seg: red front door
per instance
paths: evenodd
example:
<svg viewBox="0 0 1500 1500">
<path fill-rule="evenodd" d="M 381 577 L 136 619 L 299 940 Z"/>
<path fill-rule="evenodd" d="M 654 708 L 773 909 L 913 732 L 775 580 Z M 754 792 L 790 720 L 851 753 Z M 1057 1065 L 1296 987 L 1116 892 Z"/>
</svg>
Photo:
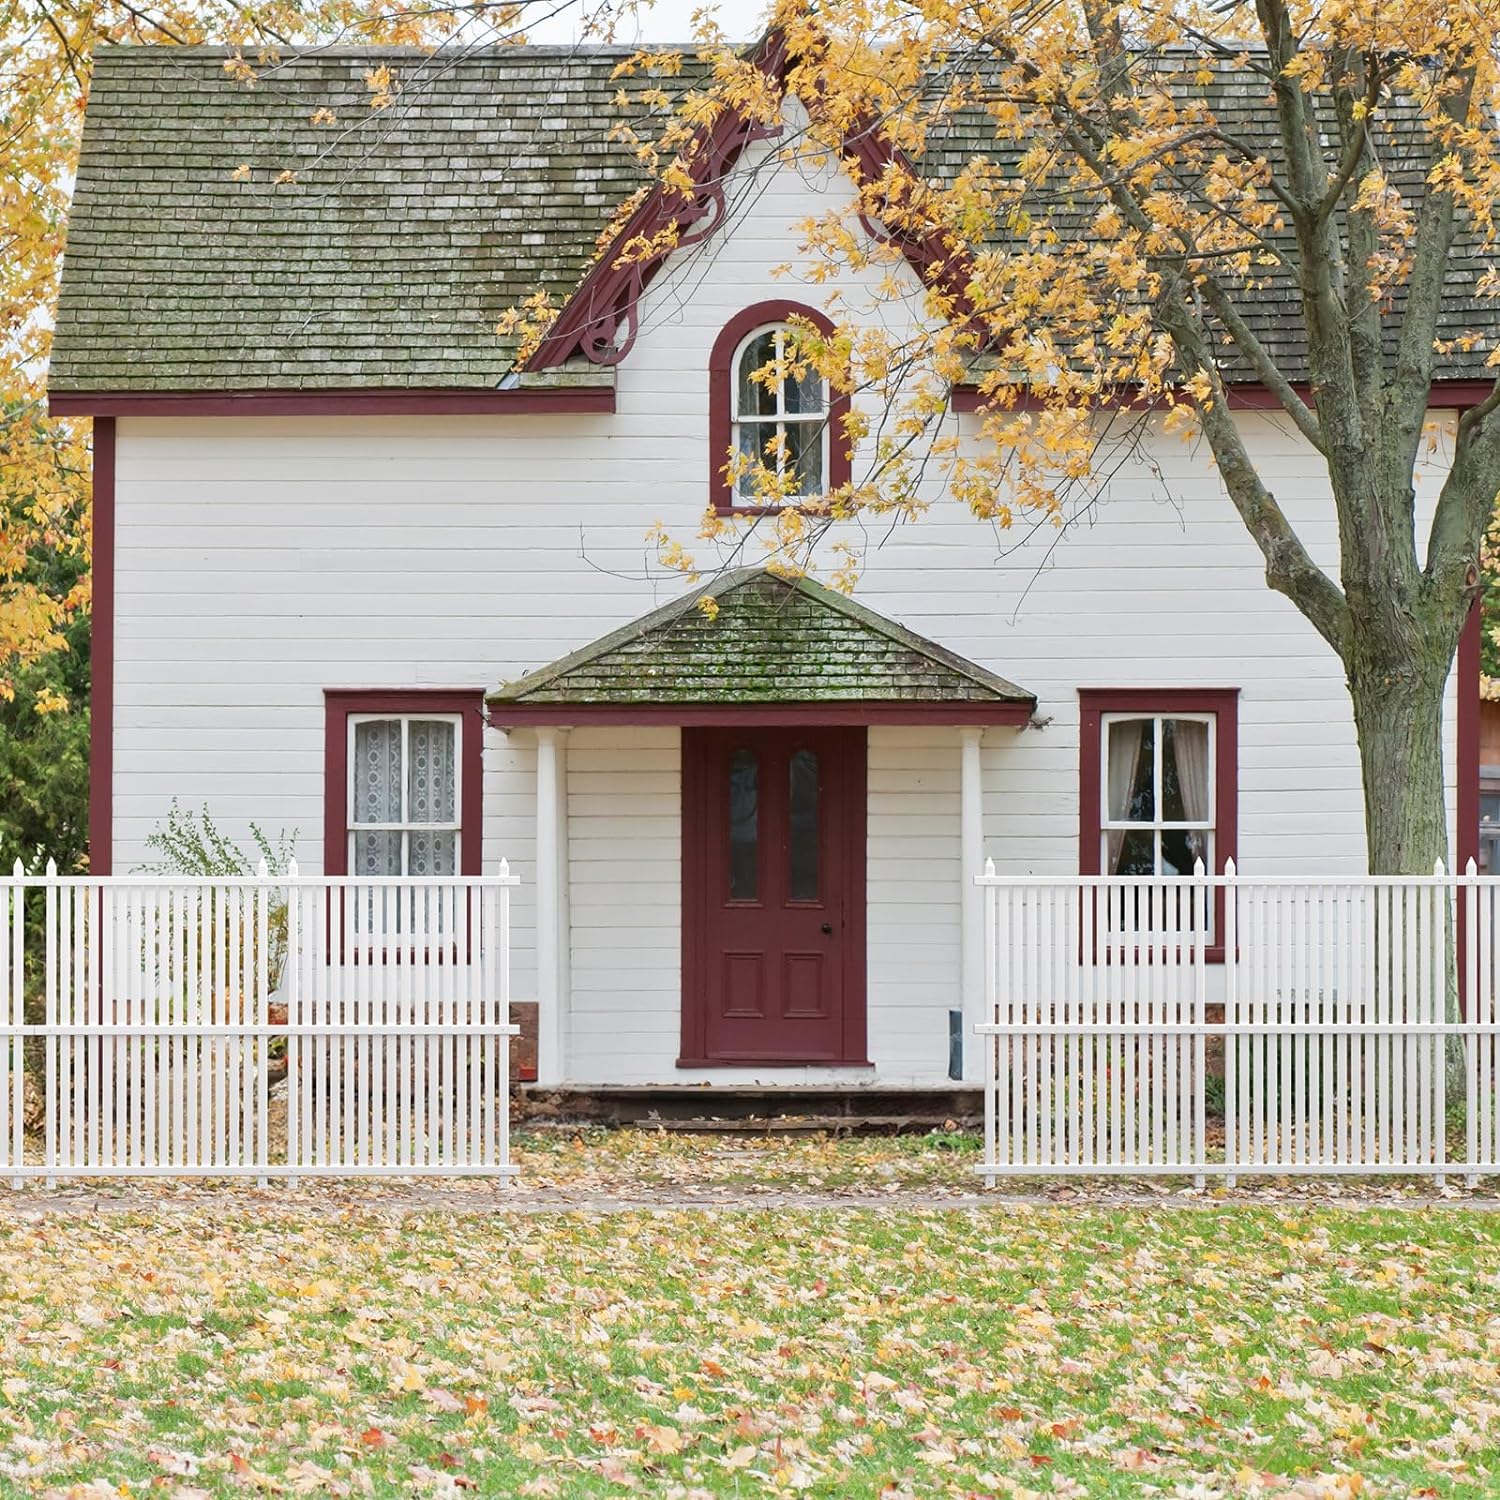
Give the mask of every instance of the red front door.
<svg viewBox="0 0 1500 1500">
<path fill-rule="evenodd" d="M 865 730 L 858 728 L 763 728 L 683 730 L 683 1065 L 865 1063 L 864 928 L 865 790 Z"/>
</svg>

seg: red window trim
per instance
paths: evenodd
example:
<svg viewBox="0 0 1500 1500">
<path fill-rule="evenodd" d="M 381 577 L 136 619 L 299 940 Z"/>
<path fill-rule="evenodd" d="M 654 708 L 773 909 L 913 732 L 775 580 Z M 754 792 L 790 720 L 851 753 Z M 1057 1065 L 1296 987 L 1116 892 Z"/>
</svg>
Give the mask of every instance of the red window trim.
<svg viewBox="0 0 1500 1500">
<path fill-rule="evenodd" d="M 353 714 L 454 714 L 463 715 L 459 772 L 460 875 L 479 875 L 482 870 L 482 758 L 484 693 L 481 688 L 463 689 L 325 690 L 325 796 L 323 869 L 329 875 L 347 875 L 347 833 L 348 719 Z"/>
<path fill-rule="evenodd" d="M 1214 874 L 1222 873 L 1226 860 L 1237 859 L 1238 779 L 1238 688 L 1200 689 L 1080 689 L 1079 868 L 1081 875 L 1101 874 L 1101 779 L 1102 715 L 1109 713 L 1212 713 L 1215 717 L 1215 865 Z M 1215 933 L 1223 933 L 1223 890 L 1215 894 Z M 1208 947 L 1206 957 L 1213 962 L 1223 962 L 1222 942 Z"/>
<path fill-rule="evenodd" d="M 794 317 L 805 319 L 827 337 L 835 331 L 835 325 L 825 314 L 806 305 L 787 300 L 768 300 L 745 308 L 721 328 L 711 351 L 709 363 L 709 494 L 716 514 L 750 516 L 774 513 L 774 508 L 739 506 L 724 472 L 732 438 L 732 360 L 743 339 L 759 328 L 788 322 Z M 835 489 L 849 482 L 852 468 L 843 421 L 851 406 L 848 393 L 831 393 L 828 415 L 829 456 L 828 489 Z"/>
</svg>

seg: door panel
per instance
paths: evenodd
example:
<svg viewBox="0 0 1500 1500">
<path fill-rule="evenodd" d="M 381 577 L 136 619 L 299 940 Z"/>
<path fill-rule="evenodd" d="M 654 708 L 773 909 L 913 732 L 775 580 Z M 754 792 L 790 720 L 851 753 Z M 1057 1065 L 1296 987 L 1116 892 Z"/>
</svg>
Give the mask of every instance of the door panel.
<svg viewBox="0 0 1500 1500">
<path fill-rule="evenodd" d="M 865 735 L 863 729 L 749 727 L 743 730 L 683 730 L 683 1063 L 865 1063 L 864 949 Z"/>
</svg>

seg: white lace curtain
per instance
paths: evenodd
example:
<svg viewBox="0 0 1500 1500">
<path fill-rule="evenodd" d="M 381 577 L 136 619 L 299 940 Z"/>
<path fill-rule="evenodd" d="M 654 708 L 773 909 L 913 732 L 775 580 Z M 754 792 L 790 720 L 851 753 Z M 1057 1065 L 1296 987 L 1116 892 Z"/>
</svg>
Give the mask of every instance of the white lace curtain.
<svg viewBox="0 0 1500 1500">
<path fill-rule="evenodd" d="M 367 876 L 407 874 L 421 876 L 456 874 L 457 816 L 456 757 L 456 727 L 451 721 L 395 718 L 357 722 L 355 729 L 352 821 L 354 825 L 351 873 Z"/>
</svg>

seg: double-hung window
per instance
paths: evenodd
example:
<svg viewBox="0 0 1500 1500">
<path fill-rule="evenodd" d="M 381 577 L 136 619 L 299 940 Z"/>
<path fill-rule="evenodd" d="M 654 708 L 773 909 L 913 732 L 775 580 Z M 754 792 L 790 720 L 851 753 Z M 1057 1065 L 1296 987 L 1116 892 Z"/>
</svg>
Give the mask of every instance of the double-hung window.
<svg viewBox="0 0 1500 1500">
<path fill-rule="evenodd" d="M 752 332 L 739 346 L 733 362 L 733 440 L 739 466 L 736 488 L 738 504 L 751 506 L 764 503 L 755 483 L 761 468 L 777 477 L 776 503 L 808 498 L 824 492 L 828 467 L 828 427 L 825 382 L 812 368 L 795 369 L 790 363 L 792 331 L 783 325 Z M 781 371 L 780 378 L 760 375 L 769 368 Z"/>
<path fill-rule="evenodd" d="M 349 715 L 348 873 L 365 877 L 409 875 L 415 877 L 447 876 L 458 873 L 462 832 L 458 795 L 458 771 L 464 727 L 460 716 L 400 716 Z"/>
<path fill-rule="evenodd" d="M 480 873 L 482 798 L 481 690 L 419 689 L 380 690 L 332 689 L 326 691 L 324 870 L 365 879 L 408 876 L 417 880 Z"/>
<path fill-rule="evenodd" d="M 1206 873 L 1219 874 L 1237 852 L 1237 691 L 1232 689 L 1091 689 L 1080 692 L 1080 874 L 1141 877 L 1190 877 L 1200 860 Z M 1222 929 L 1222 893 L 1217 893 L 1210 914 L 1210 957 L 1217 956 L 1217 935 Z"/>
<path fill-rule="evenodd" d="M 1101 838 L 1101 869 L 1112 875 L 1190 875 L 1199 861 L 1206 870 L 1214 870 L 1216 721 L 1212 714 L 1160 714 L 1110 713 L 1103 715 Z"/>
</svg>

